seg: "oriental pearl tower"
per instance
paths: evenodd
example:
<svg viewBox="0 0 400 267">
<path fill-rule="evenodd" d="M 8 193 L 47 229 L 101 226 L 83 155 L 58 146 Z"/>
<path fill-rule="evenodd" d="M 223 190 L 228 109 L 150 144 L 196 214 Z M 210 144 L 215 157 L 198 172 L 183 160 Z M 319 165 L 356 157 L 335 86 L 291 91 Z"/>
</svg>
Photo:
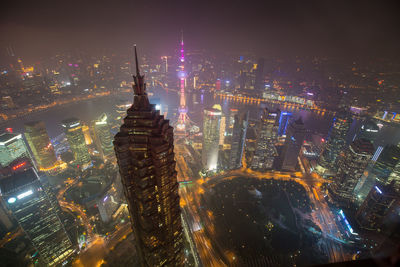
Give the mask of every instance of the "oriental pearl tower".
<svg viewBox="0 0 400 267">
<path fill-rule="evenodd" d="M 184 45 L 183 36 L 183 32 L 182 35 L 180 45 L 180 61 L 178 74 L 180 91 L 180 103 L 178 111 L 179 111 L 179 115 L 176 126 L 176 134 L 185 134 L 188 129 L 188 124 L 190 120 L 187 115 L 188 109 L 186 105 L 185 93 L 185 89 L 187 73 L 186 74 L 184 63 L 185 65 Z"/>
</svg>

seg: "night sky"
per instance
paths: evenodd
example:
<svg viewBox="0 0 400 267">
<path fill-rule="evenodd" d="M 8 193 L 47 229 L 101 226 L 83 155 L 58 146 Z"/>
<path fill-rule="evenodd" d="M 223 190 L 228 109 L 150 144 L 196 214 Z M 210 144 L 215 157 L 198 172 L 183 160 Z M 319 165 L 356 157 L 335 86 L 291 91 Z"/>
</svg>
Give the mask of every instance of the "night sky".
<svg viewBox="0 0 400 267">
<path fill-rule="evenodd" d="M 179 1 L 170 0 L 160 1 L 83 1 L 54 1 L 8 1 L 2 4 L 0 15 L 0 45 L 11 43 L 20 55 L 28 57 L 38 57 L 66 49 L 81 48 L 92 48 L 97 49 L 108 48 L 118 51 L 126 51 L 135 42 L 146 51 L 158 54 L 170 53 L 176 46 L 182 28 L 185 36 L 186 47 L 200 49 L 238 52 L 247 51 L 266 56 L 291 54 L 308 55 L 381 55 L 398 56 L 400 52 L 399 46 L 400 36 L 400 10 L 398 1 L 360 1 L 356 0 L 338 1 L 323 0 L 315 1 L 300 0 L 294 1 L 283 0 L 265 1 L 195 1 L 191 0 Z"/>
</svg>

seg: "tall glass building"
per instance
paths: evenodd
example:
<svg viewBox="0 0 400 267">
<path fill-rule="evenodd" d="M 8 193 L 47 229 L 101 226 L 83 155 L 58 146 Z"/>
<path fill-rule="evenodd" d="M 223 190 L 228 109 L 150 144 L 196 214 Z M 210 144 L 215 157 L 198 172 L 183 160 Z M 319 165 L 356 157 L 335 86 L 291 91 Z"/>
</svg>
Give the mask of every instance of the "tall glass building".
<svg viewBox="0 0 400 267">
<path fill-rule="evenodd" d="M 267 109 L 264 109 L 261 119 L 260 126 L 258 132 L 257 144 L 255 152 L 251 164 L 251 168 L 257 170 L 264 171 L 272 168 L 274 161 L 278 154 L 277 150 L 275 146 L 278 138 L 279 123 L 280 117 L 280 111 L 271 111 Z"/>
<path fill-rule="evenodd" d="M 10 163 L 19 158 L 24 158 L 22 157 L 30 158 L 30 155 L 26 145 L 23 139 L 22 134 L 6 133 L 4 133 L 0 135 L 0 163 L 1 167 L 5 167 L 9 165 Z"/>
<path fill-rule="evenodd" d="M 183 237 L 179 194 L 178 190 L 177 173 L 175 169 L 176 163 L 174 157 L 174 142 L 173 129 L 160 113 L 160 111 L 155 109 L 155 105 L 149 103 L 143 76 L 140 75 L 136 55 L 136 72 L 134 90 L 134 103 L 128 110 L 123 124 L 114 139 L 114 146 L 122 182 L 129 209 L 138 257 L 142 267 L 165 266 L 184 266 Z"/>
<path fill-rule="evenodd" d="M 368 164 L 373 155 L 374 147 L 370 141 L 365 139 L 357 139 L 339 156 L 338 163 L 338 170 L 333 182 L 329 188 L 330 196 L 338 203 L 351 208 L 356 200 L 354 191 Z"/>
<path fill-rule="evenodd" d="M 85 138 L 82 129 L 82 125 L 79 119 L 73 118 L 62 121 L 62 125 L 65 130 L 66 136 L 74 157 L 75 164 L 78 165 L 82 169 L 87 168 L 91 163 L 91 158 L 87 146 L 85 142 Z"/>
<path fill-rule="evenodd" d="M 99 118 L 99 119 L 95 121 L 93 126 L 94 130 L 94 136 L 96 146 L 100 153 L 103 160 L 107 160 L 112 158 L 114 154 L 114 150 L 110 128 L 107 121 L 108 117 L 104 112 Z"/>
<path fill-rule="evenodd" d="M 396 166 L 400 161 L 400 147 L 392 145 L 388 145 L 383 149 L 375 163 L 369 170 L 367 175 L 366 175 L 365 179 L 361 180 L 359 184 L 356 189 L 357 197 L 359 201 L 363 201 L 370 191 L 373 186 L 378 182 L 384 184 L 388 184 L 388 179 L 391 174 L 394 170 Z"/>
<path fill-rule="evenodd" d="M 329 136 L 321 154 L 318 161 L 317 171 L 322 175 L 326 173 L 330 169 L 334 167 L 337 157 L 342 150 L 346 148 L 346 140 L 347 136 L 351 123 L 351 118 L 345 111 L 340 111 L 333 120 L 333 124 Z"/>
<path fill-rule="evenodd" d="M 248 126 L 248 122 L 249 112 L 244 113 L 235 115 L 234 120 L 233 132 L 231 142 L 231 148 L 229 160 L 229 168 L 232 169 L 240 168 L 242 166 L 242 162 L 243 154 L 245 146 L 246 136 Z"/>
<path fill-rule="evenodd" d="M 55 154 L 54 149 L 50 141 L 50 139 L 47 133 L 44 122 L 40 121 L 25 123 L 25 136 L 31 150 L 38 166 L 39 170 L 44 170 L 48 169 L 52 167 L 56 164 L 57 159 Z"/>
<path fill-rule="evenodd" d="M 74 247 L 65 230 L 57 214 L 57 206 L 46 193 L 42 185 L 36 172 L 32 167 L 19 172 L 17 172 L 10 176 L 0 180 L 0 184 L 1 196 L 14 217 L 31 241 L 34 247 L 38 252 L 42 261 L 48 266 L 60 265 L 74 253 Z"/>
<path fill-rule="evenodd" d="M 203 127 L 203 134 L 202 157 L 202 161 L 203 167 L 206 171 L 211 170 L 216 170 L 218 165 L 219 140 L 220 136 L 220 123 L 222 114 L 221 110 L 212 108 L 204 110 Z"/>
</svg>

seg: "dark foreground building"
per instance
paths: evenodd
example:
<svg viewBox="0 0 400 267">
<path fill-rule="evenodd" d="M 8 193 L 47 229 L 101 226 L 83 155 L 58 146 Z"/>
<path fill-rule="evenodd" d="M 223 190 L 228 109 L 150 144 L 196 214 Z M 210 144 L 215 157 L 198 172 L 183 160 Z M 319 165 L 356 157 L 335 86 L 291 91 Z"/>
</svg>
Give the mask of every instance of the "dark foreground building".
<svg viewBox="0 0 400 267">
<path fill-rule="evenodd" d="M 177 174 L 175 170 L 173 139 L 173 129 L 160 113 L 154 106 L 150 104 L 145 89 L 144 76 L 140 76 L 135 47 L 136 65 L 136 71 L 134 90 L 134 104 L 127 110 L 127 114 L 119 133 L 115 136 L 114 145 L 125 194 L 128 203 L 136 245 L 138 255 L 142 266 L 183 266 L 184 257 L 183 252 L 183 240 L 178 191 Z"/>
</svg>

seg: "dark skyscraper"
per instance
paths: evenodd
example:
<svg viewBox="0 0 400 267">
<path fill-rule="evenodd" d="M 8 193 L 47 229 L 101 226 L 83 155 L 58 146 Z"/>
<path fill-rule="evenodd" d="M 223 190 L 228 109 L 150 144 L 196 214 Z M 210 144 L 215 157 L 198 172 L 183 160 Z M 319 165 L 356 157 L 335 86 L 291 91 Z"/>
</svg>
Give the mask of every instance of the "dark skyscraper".
<svg viewBox="0 0 400 267">
<path fill-rule="evenodd" d="M 356 215 L 356 219 L 361 228 L 372 231 L 385 231 L 385 223 L 389 222 L 388 217 L 394 214 L 398 208 L 400 204 L 400 195 L 394 190 L 390 184 L 386 185 L 378 183 L 371 189 L 365 200 L 362 205 L 359 209 Z M 395 215 L 397 217 L 399 216 Z"/>
<path fill-rule="evenodd" d="M 369 120 L 364 121 L 356 137 L 356 138 L 360 139 L 363 138 L 369 140 L 374 144 L 374 143 L 378 136 L 380 131 L 380 129 L 376 122 L 373 121 L 369 119 Z"/>
<path fill-rule="evenodd" d="M 114 140 L 114 145 L 125 194 L 128 204 L 138 255 L 142 266 L 183 266 L 184 257 L 183 252 L 183 240 L 178 191 L 177 174 L 175 167 L 173 139 L 173 129 L 160 113 L 149 101 L 144 81 L 144 76 L 140 75 L 135 47 L 136 71 L 134 90 L 134 103 L 128 110 L 124 122 Z"/>
<path fill-rule="evenodd" d="M 240 168 L 242 165 L 242 160 L 245 143 L 248 124 L 248 120 L 249 112 L 246 112 L 241 114 L 236 114 L 234 117 L 234 121 L 233 132 L 232 136 L 231 149 L 229 163 L 229 168 L 232 169 Z"/>
<path fill-rule="evenodd" d="M 295 121 L 292 121 L 289 125 L 287 129 L 286 137 L 284 145 L 282 150 L 281 157 L 281 169 L 289 171 L 295 171 L 298 161 L 298 156 L 304 141 L 306 130 L 303 122 L 301 117 Z"/>
<path fill-rule="evenodd" d="M 360 181 L 359 189 L 359 190 L 356 189 L 359 200 L 364 200 L 370 191 L 373 186 L 378 182 L 385 184 L 389 183 L 388 182 L 388 178 L 393 171 L 395 167 L 400 161 L 400 147 L 392 145 L 387 145 L 383 150 L 378 159 L 372 167 L 363 181 Z"/>
<path fill-rule="evenodd" d="M 328 170 L 334 166 L 337 157 L 341 151 L 345 148 L 346 144 L 346 139 L 351 123 L 351 119 L 346 112 L 342 111 L 337 114 L 337 115 L 334 119 L 329 138 L 328 139 L 318 161 L 318 165 L 317 170 L 321 175 L 325 174 Z"/>
<path fill-rule="evenodd" d="M 57 266 L 62 264 L 74 251 L 73 246 L 57 214 L 58 209 L 57 205 L 46 192 L 36 172 L 33 168 L 27 168 L 0 180 L 0 184 L 1 196 L 7 205 L 12 214 L 31 241 L 34 247 L 38 252 L 41 259 L 45 262 L 47 266 Z"/>
<path fill-rule="evenodd" d="M 363 139 L 357 139 L 339 156 L 338 163 L 338 170 L 335 178 L 329 189 L 332 197 L 334 199 L 339 203 L 351 207 L 355 199 L 355 194 L 354 190 L 365 170 L 373 154 L 374 149 L 372 144 L 369 140 Z"/>
</svg>

